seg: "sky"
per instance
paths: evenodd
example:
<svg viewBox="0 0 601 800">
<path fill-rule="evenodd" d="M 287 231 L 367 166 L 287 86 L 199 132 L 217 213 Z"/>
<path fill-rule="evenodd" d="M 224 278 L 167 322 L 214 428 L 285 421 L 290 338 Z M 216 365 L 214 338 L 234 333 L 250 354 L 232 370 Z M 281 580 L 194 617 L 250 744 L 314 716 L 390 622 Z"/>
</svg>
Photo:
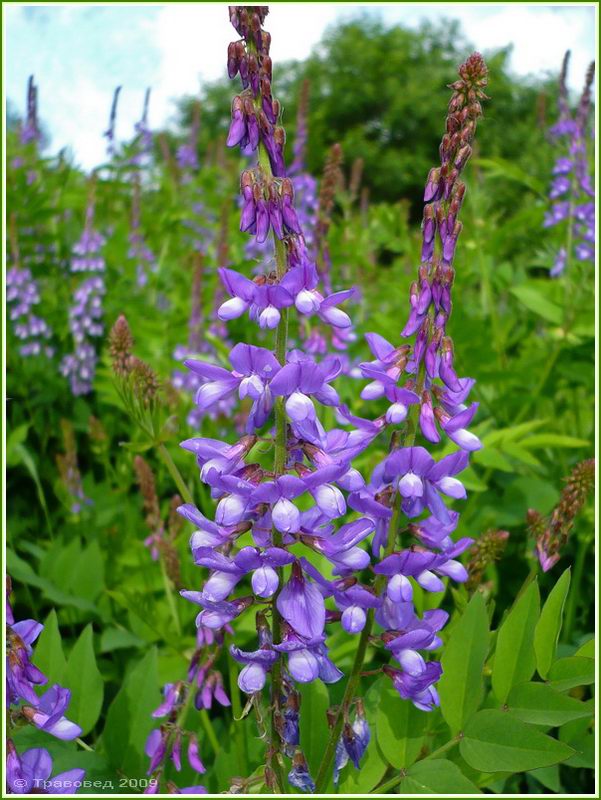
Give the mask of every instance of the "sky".
<svg viewBox="0 0 601 800">
<path fill-rule="evenodd" d="M 223 76 L 227 44 L 234 38 L 225 3 L 170 3 L 166 5 L 122 5 L 72 4 L 23 5 L 3 4 L 5 95 L 21 114 L 24 110 L 27 77 L 33 73 L 39 89 L 39 111 L 50 137 L 51 151 L 70 146 L 78 163 L 89 169 L 105 160 L 105 144 L 101 131 L 106 130 L 113 89 L 122 84 L 117 123 L 117 139 L 129 139 L 141 114 L 145 88 L 152 87 L 149 125 L 159 127 L 174 120 L 174 97 L 198 94 L 202 83 Z M 512 45 L 511 68 L 518 75 L 538 76 L 558 73 L 565 49 L 572 49 L 569 84 L 576 92 L 581 87 L 588 63 L 595 58 L 595 8 L 574 3 L 555 5 L 452 3 L 402 3 L 351 5 L 336 3 L 274 3 L 265 27 L 272 33 L 272 60 L 302 59 L 309 55 L 329 26 L 364 13 L 381 17 L 386 23 L 416 28 L 425 20 L 458 19 L 467 40 L 482 52 Z"/>
</svg>

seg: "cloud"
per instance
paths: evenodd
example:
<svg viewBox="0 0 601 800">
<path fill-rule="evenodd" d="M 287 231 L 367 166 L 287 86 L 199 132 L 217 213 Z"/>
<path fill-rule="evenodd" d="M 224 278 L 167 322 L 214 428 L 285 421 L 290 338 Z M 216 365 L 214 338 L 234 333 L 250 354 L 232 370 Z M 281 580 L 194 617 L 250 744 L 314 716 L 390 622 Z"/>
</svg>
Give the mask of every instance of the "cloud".
<svg viewBox="0 0 601 800">
<path fill-rule="evenodd" d="M 70 144 L 83 166 L 91 167 L 104 160 L 105 144 L 101 134 L 106 129 L 113 90 L 117 84 L 123 85 L 117 120 L 117 138 L 128 138 L 141 112 L 145 87 L 151 85 L 150 125 L 160 127 L 173 119 L 174 100 L 184 94 L 197 95 L 202 83 L 224 76 L 227 45 L 235 35 L 229 23 L 225 3 L 171 4 L 163 6 L 5 6 L 4 11 L 6 30 L 5 74 L 8 98 L 23 110 L 27 75 L 34 73 L 40 89 L 40 114 L 49 129 L 54 150 Z M 280 61 L 306 58 L 330 24 L 363 13 L 378 14 L 387 22 L 415 27 L 425 20 L 458 19 L 469 42 L 484 50 L 512 45 L 511 67 L 518 74 L 558 73 L 565 48 L 572 48 L 572 63 L 568 82 L 576 91 L 582 86 L 585 70 L 595 51 L 595 8 L 579 5 L 554 6 L 506 4 L 394 4 L 365 6 L 319 3 L 274 3 L 266 24 L 273 37 L 272 54 L 276 68 Z"/>
<path fill-rule="evenodd" d="M 153 103 L 164 118 L 172 110 L 171 99 L 181 95 L 198 93 L 202 82 L 214 80 L 225 75 L 227 45 L 237 36 L 230 24 L 226 5 L 209 3 L 196 5 L 190 4 L 183 5 L 175 4 L 162 7 L 153 23 L 149 27 L 150 42 L 160 57 L 160 76 L 154 91 Z M 265 26 L 272 34 L 272 57 L 275 63 L 285 60 L 306 58 L 325 29 L 341 12 L 349 8 L 315 4 L 310 6 L 285 3 L 274 5 Z"/>
</svg>

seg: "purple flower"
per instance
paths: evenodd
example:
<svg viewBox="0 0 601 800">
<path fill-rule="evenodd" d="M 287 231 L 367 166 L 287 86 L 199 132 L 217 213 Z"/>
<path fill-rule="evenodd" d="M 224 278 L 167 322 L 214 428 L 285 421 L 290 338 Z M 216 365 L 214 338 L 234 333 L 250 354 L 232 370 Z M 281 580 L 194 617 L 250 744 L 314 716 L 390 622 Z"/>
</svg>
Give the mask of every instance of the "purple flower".
<svg viewBox="0 0 601 800">
<path fill-rule="evenodd" d="M 203 607 L 203 611 L 199 613 L 196 619 L 197 628 L 203 626 L 212 629 L 217 629 L 221 628 L 238 616 L 252 604 L 253 599 L 249 597 L 238 598 L 230 602 L 214 602 L 205 597 L 202 592 L 182 590 L 180 593 L 184 598 L 194 603 Z"/>
<path fill-rule="evenodd" d="M 39 287 L 30 270 L 17 266 L 13 266 L 6 272 L 6 291 L 7 305 L 10 310 L 9 315 L 15 335 L 22 343 L 19 348 L 19 353 L 24 357 L 42 354 L 49 358 L 54 354 L 54 349 L 47 343 L 52 336 L 52 330 L 44 320 L 32 312 L 33 307 L 41 302 Z"/>
<path fill-rule="evenodd" d="M 93 276 L 86 279 L 76 290 L 73 296 L 73 304 L 69 310 L 69 327 L 75 346 L 74 352 L 63 357 L 60 366 L 60 373 L 69 379 L 72 392 L 75 396 L 89 393 L 92 389 L 92 382 L 94 377 L 97 359 L 96 351 L 90 339 L 99 337 L 105 332 L 101 320 L 103 311 L 102 306 L 102 299 L 106 291 L 103 279 L 98 276 Z"/>
<path fill-rule="evenodd" d="M 147 771 L 148 775 L 152 774 L 159 766 L 164 761 L 167 754 L 167 745 L 168 731 L 160 729 L 155 729 L 148 735 L 145 745 L 145 753 L 150 760 L 149 767 Z"/>
<path fill-rule="evenodd" d="M 247 425 L 247 429 L 249 433 L 261 427 L 267 421 L 273 405 L 272 393 L 270 389 L 270 384 L 281 368 L 273 353 L 266 349 L 246 344 L 240 343 L 230 352 L 230 361 L 234 369 L 230 372 L 224 368 L 190 358 L 184 362 L 186 366 L 206 381 L 198 390 L 195 399 L 196 404 L 205 411 L 237 391 L 241 400 L 248 397 L 252 400 L 252 406 Z"/>
<path fill-rule="evenodd" d="M 36 708 L 26 706 L 23 710 L 24 715 L 37 727 L 62 740 L 71 740 L 80 736 L 82 731 L 80 727 L 66 718 L 64 714 L 70 702 L 71 692 L 67 689 L 55 684 L 42 695 Z"/>
<path fill-rule="evenodd" d="M 422 660 L 412 664 L 412 671 L 398 670 L 385 665 L 384 670 L 391 678 L 394 686 L 402 698 L 411 700 L 418 710 L 430 711 L 440 704 L 437 691 L 434 685 L 439 679 L 442 674 L 442 668 L 439 662 L 434 661 L 426 663 Z"/>
<path fill-rule="evenodd" d="M 273 644 L 273 650 L 287 655 L 287 667 L 291 676 L 300 683 L 308 683 L 318 678 L 325 683 L 335 683 L 344 675 L 330 660 L 324 641 L 324 637 L 322 634 L 316 637 L 305 637 L 299 634 L 291 627 L 286 627 L 282 641 L 278 644 Z"/>
<path fill-rule="evenodd" d="M 8 740 L 7 745 L 6 777 L 7 787 L 11 793 L 20 794 L 38 793 L 55 794 L 74 794 L 80 786 L 85 776 L 85 770 L 78 768 L 66 771 L 52 777 L 53 761 L 48 751 L 42 748 L 32 748 L 19 755 L 16 750 L 12 741 Z"/>
<path fill-rule="evenodd" d="M 36 666 L 31 663 L 32 645 L 43 629 L 43 625 L 31 619 L 7 625 L 7 645 L 6 666 L 7 696 L 9 705 L 17 705 L 21 699 L 33 705 L 38 705 L 39 699 L 33 688 L 34 685 L 41 685 L 47 682 L 47 679 Z"/>
<path fill-rule="evenodd" d="M 440 497 L 440 493 L 456 499 L 466 498 L 464 485 L 454 476 L 467 467 L 468 457 L 466 452 L 462 451 L 446 456 L 437 463 L 422 446 L 395 450 L 383 463 L 383 481 L 395 485 L 403 498 L 403 512 L 411 518 L 418 516 L 426 507 L 444 524 L 448 524 L 451 518 L 448 510 Z"/>
<path fill-rule="evenodd" d="M 318 364 L 311 358 L 297 351 L 293 351 L 289 356 L 288 363 L 280 369 L 277 375 L 271 383 L 271 392 L 276 396 L 283 396 L 287 398 L 285 404 L 287 413 L 291 420 L 298 425 L 301 432 L 305 427 L 313 433 L 317 430 L 316 419 L 316 410 L 310 396 L 314 397 L 324 406 L 338 406 L 340 402 L 337 391 L 328 384 L 341 373 L 341 364 L 335 356 L 329 356 Z"/>
<path fill-rule="evenodd" d="M 241 690 L 247 694 L 253 694 L 262 690 L 265 684 L 267 674 L 277 659 L 279 654 L 267 648 L 263 648 L 253 652 L 245 652 L 233 645 L 230 648 L 231 655 L 240 663 L 245 665 L 238 677 L 238 685 Z"/>
<path fill-rule="evenodd" d="M 200 756 L 198 740 L 195 734 L 190 734 L 187 753 L 188 761 L 192 769 L 200 774 L 204 774 L 206 770 Z"/>
<path fill-rule="evenodd" d="M 341 621 L 342 626 L 349 634 L 356 634 L 361 632 L 365 626 L 367 619 L 367 609 L 380 607 L 381 600 L 368 589 L 358 584 L 355 584 L 341 591 L 335 591 L 334 596 L 337 607 L 343 611 Z"/>
<path fill-rule="evenodd" d="M 307 763 L 302 753 L 298 752 L 294 755 L 292 768 L 288 775 L 288 780 L 291 786 L 302 792 L 314 793 L 315 789 L 315 784 L 309 772 Z"/>
<path fill-rule="evenodd" d="M 569 54 L 566 54 L 562 69 L 559 90 L 560 119 L 550 130 L 551 136 L 558 141 L 565 139 L 564 145 L 565 153 L 556 158 L 549 194 L 551 205 L 545 216 L 543 227 L 552 227 L 563 223 L 574 251 L 568 252 L 564 246 L 558 250 L 550 273 L 550 277 L 560 277 L 565 271 L 572 256 L 581 261 L 593 261 L 595 256 L 595 229 L 593 213 L 584 224 L 574 224 L 576 220 L 583 221 L 577 209 L 588 207 L 590 199 L 594 197 L 594 189 L 591 181 L 586 139 L 591 100 L 591 88 L 594 76 L 594 63 L 590 65 L 585 81 L 585 85 L 576 112 L 571 111 L 565 83 Z"/>
<path fill-rule="evenodd" d="M 254 492 L 252 496 L 253 502 L 260 503 L 269 503 L 272 507 L 272 521 L 277 530 L 283 533 L 296 533 L 300 528 L 300 512 L 291 501 L 306 490 L 305 484 L 301 479 L 291 475 L 285 475 L 272 482 L 261 484 Z"/>
<path fill-rule="evenodd" d="M 283 618 L 300 636 L 311 640 L 321 636 L 324 630 L 325 622 L 325 608 L 324 599 L 316 585 L 305 577 L 298 562 L 294 563 L 291 576 L 277 597 L 276 606 Z"/>
<path fill-rule="evenodd" d="M 334 773 L 334 784 L 338 783 L 340 773 L 350 759 L 356 769 L 360 769 L 360 761 L 368 746 L 371 738 L 371 734 L 369 726 L 364 714 L 362 703 L 358 703 L 356 715 L 352 725 L 348 722 L 344 724 L 342 736 L 337 745 L 335 758 Z"/>
</svg>

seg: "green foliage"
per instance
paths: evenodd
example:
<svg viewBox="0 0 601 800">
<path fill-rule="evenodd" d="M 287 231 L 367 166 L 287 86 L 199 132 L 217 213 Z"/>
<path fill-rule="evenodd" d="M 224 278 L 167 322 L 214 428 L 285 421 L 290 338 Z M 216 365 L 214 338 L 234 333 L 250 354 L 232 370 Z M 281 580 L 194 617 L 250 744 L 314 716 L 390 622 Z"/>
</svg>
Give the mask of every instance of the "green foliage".
<svg viewBox="0 0 601 800">
<path fill-rule="evenodd" d="M 514 687 L 510 692 L 506 703 L 508 712 L 514 717 L 523 721 L 535 724 L 557 726 L 567 722 L 589 716 L 589 711 L 582 702 L 560 693 L 551 686 L 543 683 L 523 683 Z"/>
<path fill-rule="evenodd" d="M 517 772 L 541 768 L 566 760 L 572 755 L 573 751 L 570 747 L 501 711 L 490 709 L 480 711 L 472 718 L 466 727 L 460 746 L 461 755 L 471 767 L 482 772 Z"/>
<path fill-rule="evenodd" d="M 562 575 L 550 593 L 544 605 L 535 629 L 534 640 L 534 648 L 536 656 L 537 671 L 542 678 L 546 678 L 550 668 L 555 658 L 557 643 L 562 623 L 564 606 L 570 584 L 571 573 L 569 567 Z"/>
<path fill-rule="evenodd" d="M 59 629 L 56 611 L 52 609 L 44 623 L 44 628 L 37 642 L 33 662 L 47 677 L 50 684 L 61 683 L 67 667 L 67 662 L 63 650 L 61 636 Z"/>
<path fill-rule="evenodd" d="M 532 582 L 517 601 L 498 631 L 492 676 L 492 686 L 498 700 L 504 703 L 510 691 L 515 685 L 528 680 L 532 675 L 536 666 L 533 646 L 535 629 L 539 614 L 539 594 L 537 582 Z"/>
<path fill-rule="evenodd" d="M 411 766 L 406 772 L 400 782 L 398 792 L 404 794 L 476 794 L 480 791 L 472 782 L 465 777 L 461 771 L 453 762 L 439 759 L 432 759 L 419 762 Z"/>
<path fill-rule="evenodd" d="M 398 696 L 388 681 L 387 682 L 382 685 L 380 692 L 380 702 L 376 722 L 376 732 L 378 747 L 390 765 L 399 769 L 405 769 L 415 762 L 419 755 L 423 745 L 427 719 L 424 714 L 419 712 L 410 701 L 397 701 Z"/>
<path fill-rule="evenodd" d="M 93 644 L 93 631 L 92 626 L 88 625 L 77 640 L 69 656 L 64 676 L 64 681 L 71 691 L 71 700 L 69 708 L 69 714 L 73 721 L 80 725 L 83 736 L 91 731 L 99 718 L 102 706 L 104 687 L 103 679 L 97 667 Z"/>
<path fill-rule="evenodd" d="M 484 600 L 480 594 L 474 594 L 460 620 L 454 625 L 445 647 L 442 659 L 443 674 L 438 686 L 441 702 L 442 715 L 453 733 L 460 731 L 467 720 L 480 704 L 482 697 L 482 672 L 489 645 L 489 623 Z"/>
<path fill-rule="evenodd" d="M 301 687 L 301 701 L 302 713 L 300 719 L 300 742 L 313 775 L 317 772 L 328 738 L 327 713 L 330 703 L 328 690 L 326 686 L 319 681 Z"/>
<path fill-rule="evenodd" d="M 459 374 L 475 377 L 474 398 L 481 404 L 472 428 L 484 444 L 461 477 L 469 491 L 456 535 L 477 538 L 488 529 L 509 531 L 505 556 L 486 567 L 479 586 L 450 587 L 434 596 L 415 586 L 418 612 L 439 606 L 451 614 L 441 652 L 440 708 L 426 714 L 399 697 L 386 676 L 364 675 L 358 687 L 372 735 L 358 771 L 349 763 L 327 790 L 340 796 L 388 791 L 404 794 L 591 792 L 594 766 L 594 592 L 592 503 L 578 517 L 557 566 L 545 574 L 537 569 L 525 523 L 528 508 L 550 515 L 572 466 L 591 455 L 594 432 L 594 274 L 585 263 L 573 263 L 559 281 L 547 276 L 562 240 L 561 231 L 542 228 L 554 153 L 543 124 L 538 119 L 538 99 L 555 101 L 554 85 L 518 80 L 508 72 L 508 51 L 489 57 L 491 100 L 477 134 L 478 151 L 468 167 L 450 327 Z M 48 678 L 73 692 L 68 717 L 82 726 L 85 743 L 61 742 L 28 725 L 11 734 L 19 750 L 46 746 L 58 770 L 85 767 L 89 780 L 144 779 L 149 762 L 143 751 L 163 684 L 183 679 L 195 648 L 194 608 L 177 594 L 179 587 L 198 588 L 202 575 L 189 559 L 189 525 L 174 538 L 172 555 L 181 573 L 181 586 L 170 583 L 143 543 L 149 532 L 133 468 L 134 455 L 142 453 L 155 474 L 161 519 L 167 521 L 171 498 L 180 489 L 157 452 L 155 439 L 163 442 L 203 513 L 212 518 L 215 502 L 198 482 L 196 463 L 177 443 L 194 435 L 231 441 L 235 418 L 204 419 L 198 429 L 187 419 L 193 405 L 190 393 L 165 390 L 167 403 L 144 433 L 131 423 L 113 381 L 106 339 L 98 341 L 99 362 L 92 394 L 74 399 L 58 369 L 59 359 L 72 348 L 66 310 L 81 279 L 67 269 L 73 246 L 82 232 L 89 189 L 89 178 L 67 159 L 24 150 L 9 130 L 7 185 L 9 211 L 16 219 L 20 258 L 30 265 L 41 292 L 41 315 L 53 326 L 53 359 L 22 358 L 10 319 L 7 325 L 7 563 L 18 620 L 33 617 L 45 623 L 34 651 L 34 662 Z M 276 79 L 291 148 L 300 81 L 310 79 L 308 165 L 319 177 L 329 146 L 341 142 L 346 180 L 356 159 L 363 158 L 362 203 L 342 187 L 337 192 L 328 240 L 334 290 L 355 284 L 362 299 L 348 307 L 358 335 L 347 351 L 352 364 L 370 359 L 363 335 L 374 330 L 397 345 L 420 252 L 419 214 L 425 176 L 436 161 L 450 82 L 469 47 L 453 23 L 411 31 L 360 18 L 330 30 L 322 46 L 306 62 L 277 66 Z M 214 314 L 218 266 L 226 263 L 249 276 L 256 264 L 245 252 L 246 237 L 239 232 L 238 178 L 241 159 L 221 147 L 233 88 L 220 82 L 202 87 L 201 168 L 186 184 L 178 182 L 158 145 L 141 177 L 141 227 L 159 267 L 140 288 L 129 252 L 132 188 L 131 147 L 96 171 L 96 227 L 106 235 L 105 330 L 124 312 L 134 334 L 136 355 L 150 364 L 166 386 L 179 366 L 172 353 L 187 341 L 194 263 L 191 238 L 192 204 L 204 203 L 202 309 L 205 321 Z M 270 722 L 267 707 L 257 703 L 241 712 L 215 705 L 202 717 L 190 706 L 184 726 L 198 735 L 207 772 L 201 779 L 185 763 L 180 775 L 169 765 L 166 778 L 223 793 L 234 777 L 257 777 L 251 788 L 263 792 L 264 734 Z M 319 682 L 301 687 L 301 745 L 314 778 L 328 739 L 327 712 L 341 701 L 345 680 L 327 687 Z M 85 502 L 77 508 L 56 467 L 65 447 L 60 432 L 63 418 L 72 422 Z M 387 407 L 360 399 L 361 381 L 342 375 L 336 387 L 354 415 L 373 419 Z M 334 625 L 328 645 L 334 661 L 348 676 L 358 641 Z M 271 337 L 241 317 L 228 325 L 230 339 L 271 347 Z M 383 435 L 354 464 L 367 479 L 389 448 Z M 237 644 L 254 650 L 256 638 L 252 613 L 235 623 Z M 190 102 L 182 100 L 180 130 L 164 135 L 172 153 L 188 134 Z M 377 671 L 389 658 L 376 636 L 369 641 L 368 660 Z M 219 363 L 228 365 L 228 341 L 212 334 L 205 336 Z M 28 184 L 26 170 L 12 167 L 14 156 L 23 156 L 38 178 Z M 267 464 L 266 442 L 258 441 L 252 458 Z M 222 652 L 211 668 L 229 674 L 228 656 Z M 436 459 L 456 449 L 444 444 L 433 448 Z M 91 417 L 101 422 L 105 438 L 95 436 Z M 323 568 L 326 559 L 313 553 L 309 560 Z M 227 255 L 217 253 L 222 228 Z M 416 543 L 403 528 L 403 547 Z M 338 424 L 328 409 L 327 425 Z"/>
<path fill-rule="evenodd" d="M 145 774 L 146 769 L 144 753 L 144 748 L 147 737 L 153 727 L 152 712 L 159 704 L 160 700 L 159 684 L 157 672 L 157 654 L 155 649 L 151 648 L 141 661 L 136 664 L 125 678 L 121 688 L 109 707 L 102 735 L 102 745 L 110 764 L 116 769 L 128 776 L 135 777 Z"/>
<path fill-rule="evenodd" d="M 578 686 L 584 685 L 588 685 L 594 682 L 594 660 L 584 657 L 574 656 L 560 659 L 553 664 L 548 674 L 550 685 L 558 691 L 568 691 Z"/>
</svg>

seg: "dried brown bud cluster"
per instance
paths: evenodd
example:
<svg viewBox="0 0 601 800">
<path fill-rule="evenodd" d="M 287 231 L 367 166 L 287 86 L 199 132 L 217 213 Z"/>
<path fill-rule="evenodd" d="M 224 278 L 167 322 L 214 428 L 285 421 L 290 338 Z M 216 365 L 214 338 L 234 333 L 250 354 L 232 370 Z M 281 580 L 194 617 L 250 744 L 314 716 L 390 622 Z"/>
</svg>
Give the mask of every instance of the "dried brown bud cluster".
<svg viewBox="0 0 601 800">
<path fill-rule="evenodd" d="M 469 576 L 465 587 L 471 592 L 478 588 L 482 581 L 486 568 L 491 564 L 500 559 L 505 549 L 509 536 L 508 531 L 491 529 L 486 531 L 475 543 L 471 549 L 471 558 L 466 568 Z"/>
<path fill-rule="evenodd" d="M 354 202 L 358 195 L 361 185 L 362 175 L 363 177 L 364 161 L 361 157 L 355 159 L 352 166 L 349 187 L 349 194 L 352 202 Z"/>
<path fill-rule="evenodd" d="M 149 407 L 156 398 L 161 386 L 158 377 L 150 365 L 133 355 L 130 360 L 130 369 L 129 373 L 132 387 L 135 395 L 144 406 Z"/>
<path fill-rule="evenodd" d="M 315 244 L 318 270 L 327 290 L 331 288 L 329 284 L 330 276 L 330 265 L 331 261 L 327 239 L 328 232 L 332 221 L 332 214 L 336 193 L 342 186 L 344 178 L 341 168 L 343 160 L 343 152 L 340 144 L 336 143 L 331 148 L 326 159 L 318 200 L 318 209 L 317 222 L 315 228 Z"/>
<path fill-rule="evenodd" d="M 589 112 L 591 103 L 591 91 L 595 73 L 595 62 L 591 62 L 588 67 L 585 79 L 585 83 L 579 103 L 577 114 L 577 121 L 581 130 L 585 127 Z"/>
<path fill-rule="evenodd" d="M 528 531 L 535 537 L 537 553 L 542 569 L 546 572 L 558 561 L 561 555 L 561 551 L 566 545 L 576 517 L 582 508 L 594 486 L 595 476 L 595 459 L 588 459 L 578 464 L 568 477 L 564 479 L 565 485 L 558 503 L 548 519 L 532 508 L 527 513 Z"/>
<path fill-rule="evenodd" d="M 92 440 L 99 445 L 105 445 L 108 441 L 108 435 L 101 421 L 95 416 L 91 415 L 88 421 L 89 435 Z"/>
<path fill-rule="evenodd" d="M 318 202 L 318 221 L 316 229 L 316 235 L 319 240 L 325 237 L 331 223 L 331 217 L 336 193 L 342 184 L 343 178 L 341 167 L 343 159 L 343 152 L 340 144 L 336 143 L 331 148 L 326 159 L 323 176 L 321 183 Z"/>
<path fill-rule="evenodd" d="M 71 509 L 72 513 L 76 514 L 80 512 L 84 504 L 89 503 L 84 494 L 81 475 L 78 465 L 76 442 L 75 435 L 72 423 L 68 420 L 62 419 L 60 424 L 63 438 L 65 453 L 56 455 L 56 461 L 61 480 L 71 499 Z"/>
<path fill-rule="evenodd" d="M 177 550 L 174 546 L 174 542 L 181 531 L 184 521 L 175 511 L 182 503 L 180 496 L 175 494 L 170 503 L 169 514 L 166 533 L 165 528 L 161 515 L 154 474 L 148 464 L 142 456 L 137 455 L 134 460 L 134 468 L 144 503 L 145 520 L 150 532 L 150 536 L 145 541 L 155 560 L 160 556 L 165 566 L 166 573 L 176 588 L 182 588 L 180 560 Z"/>
<path fill-rule="evenodd" d="M 128 379 L 132 390 L 136 398 L 144 407 L 148 408 L 156 398 L 161 386 L 159 379 L 152 367 L 131 353 L 134 345 L 133 337 L 126 318 L 122 313 L 113 326 L 109 335 L 109 351 L 112 361 L 113 371 L 118 378 Z"/>
<path fill-rule="evenodd" d="M 122 377 L 129 373 L 129 362 L 134 344 L 133 337 L 126 318 L 122 313 L 118 318 L 111 330 L 109 336 L 109 351 L 112 361 L 113 372 L 117 375 Z"/>
<path fill-rule="evenodd" d="M 163 524 L 161 519 L 158 498 L 156 491 L 156 484 L 154 475 L 149 465 L 142 456 L 137 455 L 134 459 L 134 468 L 144 503 L 144 508 L 146 516 L 146 523 L 151 533 L 163 533 Z"/>
</svg>

